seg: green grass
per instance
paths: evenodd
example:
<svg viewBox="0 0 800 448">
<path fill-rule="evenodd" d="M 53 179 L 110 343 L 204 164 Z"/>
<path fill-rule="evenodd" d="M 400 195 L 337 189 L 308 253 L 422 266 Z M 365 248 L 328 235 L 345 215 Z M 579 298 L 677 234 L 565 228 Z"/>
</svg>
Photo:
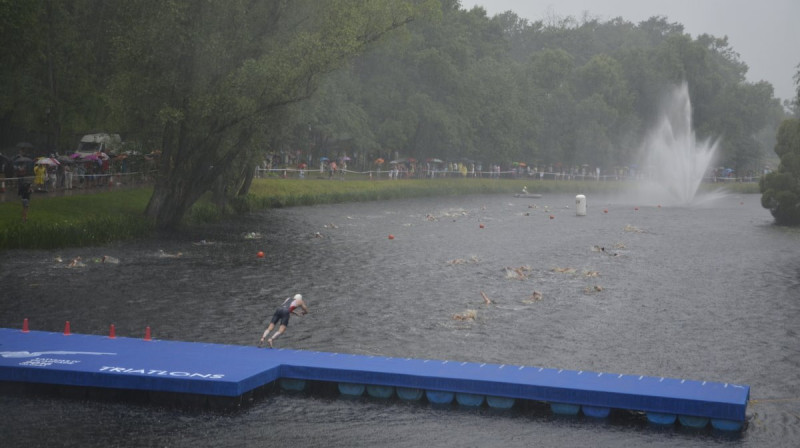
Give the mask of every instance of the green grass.
<svg viewBox="0 0 800 448">
<path fill-rule="evenodd" d="M 743 194 L 761 194 L 759 184 L 751 182 L 749 183 L 742 183 L 733 182 L 729 183 L 721 183 L 701 184 L 699 190 L 702 191 L 711 191 L 723 188 L 730 193 Z"/>
<path fill-rule="evenodd" d="M 21 223 L 21 202 L 17 201 L 0 203 L 0 249 L 48 249 L 94 245 L 151 235 L 154 229 L 153 224 L 143 216 L 153 188 L 138 188 L 58 197 L 47 197 L 35 193 L 32 197 L 28 222 Z M 627 184 L 620 182 L 507 180 L 481 179 L 389 180 L 354 180 L 284 179 L 269 178 L 255 180 L 247 197 L 234 200 L 229 206 L 238 214 L 272 208 L 307 205 L 397 199 L 402 198 L 467 195 L 472 194 L 510 194 L 519 192 L 525 185 L 531 193 L 558 193 L 579 194 L 620 192 Z M 186 216 L 186 225 L 195 225 L 226 218 L 204 196 Z M 742 184 L 724 184 L 729 191 L 742 194 L 759 193 L 758 184 Z M 704 184 L 702 189 L 716 189 L 720 184 Z"/>
<path fill-rule="evenodd" d="M 154 227 L 144 216 L 144 211 L 152 193 L 152 188 L 135 189 L 55 197 L 46 197 L 36 193 L 32 195 L 28 217 L 28 221 L 23 223 L 21 217 L 22 206 L 20 201 L 0 203 L 0 249 L 44 249 L 98 245 L 114 241 L 150 235 Z"/>
<path fill-rule="evenodd" d="M 271 208 L 328 203 L 352 202 L 417 197 L 450 196 L 469 194 L 510 194 L 520 192 L 525 185 L 531 193 L 564 193 L 577 194 L 622 192 L 629 184 L 621 182 L 572 181 L 509 180 L 448 178 L 431 180 L 372 181 L 368 180 L 328 181 L 280 179 L 259 179 L 255 181 L 248 196 L 243 202 L 234 206 L 241 212 Z M 730 191 L 740 193 L 759 193 L 757 184 L 735 183 L 723 185 Z M 703 189 L 712 190 L 718 187 L 722 184 L 703 184 Z"/>
<path fill-rule="evenodd" d="M 465 179 L 449 179 L 380 181 L 361 180 L 335 181 L 260 179 L 255 181 L 246 200 L 250 210 L 279 207 L 328 203 L 352 202 L 417 197 L 450 196 L 470 194 L 509 194 L 521 191 L 523 186 L 527 186 L 530 192 L 545 193 L 613 192 L 621 189 L 623 184 L 608 182 L 548 181 L 520 180 Z"/>
</svg>

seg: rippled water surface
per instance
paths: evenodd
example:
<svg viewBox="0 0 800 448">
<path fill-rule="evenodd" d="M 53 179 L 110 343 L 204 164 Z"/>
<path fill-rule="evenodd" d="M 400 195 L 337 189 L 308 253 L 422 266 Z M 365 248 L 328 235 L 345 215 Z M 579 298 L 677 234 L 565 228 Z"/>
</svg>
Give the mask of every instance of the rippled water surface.
<svg viewBox="0 0 800 448">
<path fill-rule="evenodd" d="M 800 231 L 776 227 L 756 195 L 724 197 L 702 206 L 673 208 L 622 203 L 610 197 L 588 195 L 589 215 L 576 217 L 574 195 L 548 195 L 538 200 L 493 195 L 302 207 L 268 211 L 231 223 L 180 234 L 98 248 L 3 252 L 0 273 L 2 288 L 1 327 L 19 328 L 26 316 L 34 330 L 61 331 L 68 319 L 74 333 L 106 334 L 112 322 L 119 336 L 140 337 L 148 325 L 157 339 L 254 345 L 281 299 L 300 291 L 313 313 L 293 320 L 276 346 L 334 352 L 512 364 L 661 376 L 747 384 L 752 388 L 746 430 L 736 434 L 649 426 L 639 418 L 618 417 L 603 421 L 556 417 L 536 408 L 499 412 L 364 398 L 354 400 L 325 395 L 276 392 L 235 413 L 200 412 L 126 403 L 8 395 L 0 396 L 0 438 L 5 446 L 264 446 L 287 443 L 298 446 L 721 446 L 797 446 L 800 437 Z M 452 315 L 474 309 L 475 321 L 456 321 Z M 81 255 L 85 267 L 67 268 L 67 260 Z M 119 259 L 119 264 L 94 262 L 104 254 Z M 496 303 L 485 306 L 481 290 Z M 534 291 L 541 292 L 542 300 L 530 300 Z"/>
</svg>

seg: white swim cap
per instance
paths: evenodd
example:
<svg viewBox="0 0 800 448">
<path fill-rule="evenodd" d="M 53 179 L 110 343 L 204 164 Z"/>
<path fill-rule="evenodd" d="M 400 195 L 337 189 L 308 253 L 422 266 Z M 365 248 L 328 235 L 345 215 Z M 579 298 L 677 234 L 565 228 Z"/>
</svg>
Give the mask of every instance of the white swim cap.
<svg viewBox="0 0 800 448">
<path fill-rule="evenodd" d="M 295 300 L 302 300 L 302 296 L 301 294 L 297 294 L 292 298 Z"/>
</svg>

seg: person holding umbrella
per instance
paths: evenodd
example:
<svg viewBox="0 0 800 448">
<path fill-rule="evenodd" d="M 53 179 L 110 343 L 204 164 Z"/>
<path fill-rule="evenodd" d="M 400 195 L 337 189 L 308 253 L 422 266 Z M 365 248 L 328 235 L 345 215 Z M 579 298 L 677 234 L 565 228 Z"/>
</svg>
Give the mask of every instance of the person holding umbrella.
<svg viewBox="0 0 800 448">
<path fill-rule="evenodd" d="M 45 189 L 46 167 L 42 164 L 37 163 L 34 167 L 34 182 L 37 186 L 37 190 L 43 191 Z"/>
</svg>

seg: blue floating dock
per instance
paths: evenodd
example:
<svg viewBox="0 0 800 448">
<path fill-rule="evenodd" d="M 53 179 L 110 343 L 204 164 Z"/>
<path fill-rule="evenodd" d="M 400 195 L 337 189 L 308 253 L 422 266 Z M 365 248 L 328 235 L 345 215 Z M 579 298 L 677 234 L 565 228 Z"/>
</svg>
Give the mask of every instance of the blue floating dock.
<svg viewBox="0 0 800 448">
<path fill-rule="evenodd" d="M 365 386 L 383 386 L 370 390 L 396 391 L 400 399 L 420 399 L 423 390 L 431 403 L 451 403 L 455 395 L 460 403 L 470 406 L 502 402 L 509 406 L 517 399 L 547 402 L 554 408 L 574 410 L 582 407 L 586 416 L 606 416 L 611 408 L 646 412 L 654 422 L 674 422 L 676 415 L 683 422 L 698 425 L 709 420 L 715 428 L 734 430 L 743 427 L 750 386 L 727 383 L 510 365 L 385 357 L 214 344 L 56 333 L 0 328 L 0 381 L 193 394 L 227 397 L 238 397 L 280 379 L 291 388 L 300 389 L 306 380 L 336 383 L 350 393 L 363 392 Z"/>
</svg>

